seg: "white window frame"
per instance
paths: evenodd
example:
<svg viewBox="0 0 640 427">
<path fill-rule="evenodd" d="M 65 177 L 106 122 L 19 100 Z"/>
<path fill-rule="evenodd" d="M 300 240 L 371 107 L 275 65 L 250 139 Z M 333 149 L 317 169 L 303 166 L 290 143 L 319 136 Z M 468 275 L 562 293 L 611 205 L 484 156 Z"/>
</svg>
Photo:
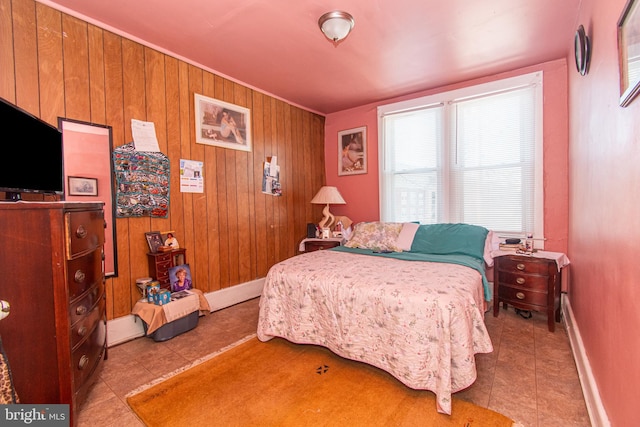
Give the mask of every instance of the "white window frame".
<svg viewBox="0 0 640 427">
<path fill-rule="evenodd" d="M 509 90 L 514 88 L 534 85 L 535 90 L 535 150 L 534 219 L 534 230 L 530 230 L 536 239 L 544 239 L 544 205 L 543 182 L 543 71 L 535 72 L 436 94 L 390 104 L 379 106 L 377 110 L 378 116 L 378 130 L 380 209 L 381 221 L 388 220 L 388 208 L 385 204 L 386 197 L 385 174 L 385 142 L 384 138 L 385 132 L 383 119 L 385 115 L 419 109 L 439 104 L 443 105 L 456 100 Z M 443 149 L 448 151 L 451 146 L 448 135 Z M 544 248 L 543 240 L 536 240 L 536 247 Z M 445 160 L 444 165 L 449 163 Z"/>
</svg>

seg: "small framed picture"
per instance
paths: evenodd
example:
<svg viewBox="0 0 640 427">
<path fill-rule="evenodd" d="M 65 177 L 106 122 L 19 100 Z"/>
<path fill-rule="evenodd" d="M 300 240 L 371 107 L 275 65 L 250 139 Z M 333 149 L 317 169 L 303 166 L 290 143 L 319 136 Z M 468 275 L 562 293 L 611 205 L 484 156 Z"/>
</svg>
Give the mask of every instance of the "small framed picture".
<svg viewBox="0 0 640 427">
<path fill-rule="evenodd" d="M 68 187 L 69 195 L 74 196 L 98 196 L 98 180 L 95 178 L 68 176 Z"/>
<path fill-rule="evenodd" d="M 338 132 L 338 176 L 362 174 L 367 173 L 366 131 L 366 126 L 347 130 Z"/>
<path fill-rule="evenodd" d="M 168 247 L 172 250 L 179 249 L 180 247 L 179 243 L 176 237 L 175 238 L 175 233 L 172 229 L 168 231 L 162 231 L 161 234 L 162 239 L 163 243 L 163 246 Z"/>
<path fill-rule="evenodd" d="M 144 233 L 151 253 L 157 253 L 160 246 L 163 246 L 163 242 L 161 234 L 159 231 L 154 231 L 150 232 Z"/>
<path fill-rule="evenodd" d="M 182 291 L 189 290 L 193 288 L 193 286 L 189 264 L 183 264 L 169 268 L 169 277 L 171 289 L 171 293 Z"/>
</svg>

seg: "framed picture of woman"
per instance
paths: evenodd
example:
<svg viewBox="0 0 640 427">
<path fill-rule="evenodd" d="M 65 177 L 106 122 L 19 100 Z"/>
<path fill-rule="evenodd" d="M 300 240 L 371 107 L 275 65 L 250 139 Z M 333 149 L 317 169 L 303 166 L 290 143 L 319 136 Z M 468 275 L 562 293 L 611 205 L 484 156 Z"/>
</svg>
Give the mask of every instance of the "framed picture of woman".
<svg viewBox="0 0 640 427">
<path fill-rule="evenodd" d="M 367 173 L 366 129 L 366 126 L 338 132 L 338 176 L 362 174 Z"/>
<path fill-rule="evenodd" d="M 250 109 L 197 94 L 195 94 L 195 112 L 196 142 L 202 144 L 210 145 L 244 151 L 251 151 L 251 128 Z"/>
<path fill-rule="evenodd" d="M 169 276 L 171 291 L 172 293 L 182 291 L 189 290 L 193 288 L 192 278 L 191 277 L 190 267 L 187 263 L 182 265 L 174 266 L 169 269 Z"/>
</svg>

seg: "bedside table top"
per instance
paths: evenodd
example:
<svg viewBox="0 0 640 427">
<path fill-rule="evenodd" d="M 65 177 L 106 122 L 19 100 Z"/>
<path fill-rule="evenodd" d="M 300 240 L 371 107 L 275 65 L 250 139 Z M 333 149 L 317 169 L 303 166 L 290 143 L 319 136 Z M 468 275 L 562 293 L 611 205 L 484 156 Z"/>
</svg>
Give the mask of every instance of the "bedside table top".
<svg viewBox="0 0 640 427">
<path fill-rule="evenodd" d="M 491 252 L 492 259 L 493 258 L 510 255 L 520 256 L 523 257 L 549 259 L 555 261 L 559 271 L 564 267 L 570 264 L 570 260 L 568 258 L 565 253 L 547 251 L 539 250 L 531 254 L 521 254 L 514 251 L 495 250 Z"/>
</svg>

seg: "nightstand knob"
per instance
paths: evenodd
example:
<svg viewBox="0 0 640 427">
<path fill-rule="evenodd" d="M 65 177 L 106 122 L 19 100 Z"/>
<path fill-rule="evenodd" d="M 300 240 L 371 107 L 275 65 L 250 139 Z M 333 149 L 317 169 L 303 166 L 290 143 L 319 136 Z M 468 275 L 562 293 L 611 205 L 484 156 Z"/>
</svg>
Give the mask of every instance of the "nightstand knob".
<svg viewBox="0 0 640 427">
<path fill-rule="evenodd" d="M 517 284 L 521 285 L 525 283 L 525 279 L 520 277 L 516 279 Z"/>
<path fill-rule="evenodd" d="M 516 268 L 521 271 L 524 271 L 525 269 L 525 264 L 520 263 L 516 265 Z"/>
<path fill-rule="evenodd" d="M 521 292 L 517 292 L 516 294 L 516 298 L 520 299 L 521 300 L 525 299 L 525 294 Z"/>
</svg>

